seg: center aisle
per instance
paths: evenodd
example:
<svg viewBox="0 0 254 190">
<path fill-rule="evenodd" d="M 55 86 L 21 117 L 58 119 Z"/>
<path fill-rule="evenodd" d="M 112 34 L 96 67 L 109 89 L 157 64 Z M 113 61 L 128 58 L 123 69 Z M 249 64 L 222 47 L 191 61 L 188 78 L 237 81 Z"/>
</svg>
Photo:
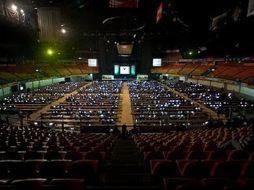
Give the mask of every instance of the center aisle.
<svg viewBox="0 0 254 190">
<path fill-rule="evenodd" d="M 103 187 L 96 188 L 96 190 L 103 189 L 116 189 L 120 190 L 124 189 L 125 190 L 129 189 L 131 190 L 138 189 L 143 190 L 147 189 L 156 190 L 162 190 L 162 186 L 154 186 L 152 183 L 152 178 L 150 174 L 150 170 L 148 166 L 144 161 L 142 156 L 131 137 L 125 139 L 119 138 L 116 143 L 113 149 L 111 157 L 106 165 L 104 169 L 104 178 Z"/>
<path fill-rule="evenodd" d="M 133 124 L 132 110 L 130 96 L 127 82 L 124 82 L 122 88 L 121 94 L 120 95 L 122 100 L 121 109 L 120 109 L 121 111 L 119 115 L 120 120 L 121 121 L 117 124 L 121 126 L 121 125 L 125 124 L 129 127 L 134 125 Z"/>
</svg>

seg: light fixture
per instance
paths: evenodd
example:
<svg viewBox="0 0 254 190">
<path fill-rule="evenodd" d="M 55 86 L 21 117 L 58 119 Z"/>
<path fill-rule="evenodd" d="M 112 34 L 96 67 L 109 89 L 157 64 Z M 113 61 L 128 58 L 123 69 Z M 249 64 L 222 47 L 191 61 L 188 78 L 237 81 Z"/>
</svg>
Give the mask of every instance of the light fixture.
<svg viewBox="0 0 254 190">
<path fill-rule="evenodd" d="M 62 34 L 66 34 L 66 29 L 62 28 L 61 31 Z"/>
<path fill-rule="evenodd" d="M 18 7 L 14 4 L 13 5 L 12 3 L 11 8 L 13 11 L 17 11 Z"/>
</svg>

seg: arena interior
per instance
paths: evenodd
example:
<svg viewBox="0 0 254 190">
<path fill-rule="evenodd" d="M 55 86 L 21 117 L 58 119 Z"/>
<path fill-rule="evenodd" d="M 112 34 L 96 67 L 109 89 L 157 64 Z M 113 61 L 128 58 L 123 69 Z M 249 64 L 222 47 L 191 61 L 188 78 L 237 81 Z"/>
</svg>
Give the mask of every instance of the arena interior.
<svg viewBox="0 0 254 190">
<path fill-rule="evenodd" d="M 66 0 L 0 0 L 0 190 L 158 190 L 254 190 L 254 59 L 254 0 Z"/>
</svg>

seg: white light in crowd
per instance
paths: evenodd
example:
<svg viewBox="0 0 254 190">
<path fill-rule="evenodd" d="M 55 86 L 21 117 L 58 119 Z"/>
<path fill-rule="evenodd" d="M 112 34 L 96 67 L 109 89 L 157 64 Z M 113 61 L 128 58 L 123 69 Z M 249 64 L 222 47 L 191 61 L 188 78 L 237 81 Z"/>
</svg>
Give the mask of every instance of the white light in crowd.
<svg viewBox="0 0 254 190">
<path fill-rule="evenodd" d="M 33 9 L 37 10 L 39 8 L 36 7 Z"/>
<path fill-rule="evenodd" d="M 20 10 L 21 14 L 25 15 L 24 14 L 24 10 L 22 9 Z"/>
<path fill-rule="evenodd" d="M 37 72 L 39 72 L 39 69 L 34 70 Z"/>
<path fill-rule="evenodd" d="M 49 126 L 53 126 L 53 123 L 51 122 L 50 121 Z"/>
<path fill-rule="evenodd" d="M 62 28 L 61 31 L 62 34 L 65 34 L 66 33 L 66 29 Z"/>
<path fill-rule="evenodd" d="M 83 57 L 78 57 L 79 60 L 83 59 L 81 58 Z"/>
<path fill-rule="evenodd" d="M 12 3 L 11 8 L 13 11 L 17 11 L 18 7 L 14 4 L 13 5 Z"/>
<path fill-rule="evenodd" d="M 38 124 L 38 122 L 34 122 L 34 125 L 37 126 Z"/>
</svg>

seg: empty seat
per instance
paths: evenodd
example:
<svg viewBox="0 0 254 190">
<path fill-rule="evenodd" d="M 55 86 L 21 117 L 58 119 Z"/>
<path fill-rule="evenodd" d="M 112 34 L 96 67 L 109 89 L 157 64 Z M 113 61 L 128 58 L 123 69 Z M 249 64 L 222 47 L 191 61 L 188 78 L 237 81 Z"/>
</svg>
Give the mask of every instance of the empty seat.
<svg viewBox="0 0 254 190">
<path fill-rule="evenodd" d="M 188 154 L 187 158 L 191 160 L 204 160 L 208 157 L 207 153 L 206 153 L 202 151 L 192 151 Z"/>
<path fill-rule="evenodd" d="M 75 160 L 80 160 L 84 159 L 84 153 L 79 152 L 75 151 L 70 151 L 72 152 L 67 152 L 65 156 L 65 159 L 70 160 L 77 161 Z"/>
<path fill-rule="evenodd" d="M 181 171 L 182 176 L 187 177 L 200 177 L 198 178 L 204 177 L 208 177 L 210 176 L 210 172 L 209 168 L 206 164 L 205 162 L 195 161 L 188 161 L 184 166 L 182 172 Z"/>
<path fill-rule="evenodd" d="M 46 181 L 46 179 L 38 178 L 32 179 L 34 178 L 29 178 L 27 179 L 20 179 L 12 181 L 11 185 L 12 185 L 14 190 L 19 190 L 23 189 L 30 190 L 42 190 L 43 188 L 43 186 Z"/>
<path fill-rule="evenodd" d="M 233 184 L 232 181 L 227 178 L 205 178 L 200 181 L 203 183 L 203 184 L 206 190 L 224 190 L 224 189 L 229 187 L 231 188 Z"/>
<path fill-rule="evenodd" d="M 72 161 L 64 160 L 51 160 L 53 161 L 43 162 L 41 165 L 39 174 L 41 177 L 50 178 L 58 178 L 65 177 L 66 175 L 67 169 L 71 162 Z"/>
<path fill-rule="evenodd" d="M 61 178 L 59 179 L 52 179 L 49 184 L 49 185 L 54 188 L 50 188 L 50 189 L 59 190 L 84 190 L 85 188 L 85 180 L 83 179 L 75 179 L 65 178 Z"/>
<path fill-rule="evenodd" d="M 177 165 L 175 161 L 165 160 L 150 160 L 151 175 L 156 179 L 154 180 L 160 180 L 165 177 L 179 177 L 181 175 Z"/>
<path fill-rule="evenodd" d="M 98 161 L 96 160 L 78 160 L 71 163 L 68 168 L 68 176 L 72 178 L 78 178 L 93 179 L 91 180 L 95 179 L 98 171 Z"/>
<path fill-rule="evenodd" d="M 9 175 L 10 177 L 19 178 L 24 178 L 26 173 L 25 168 L 25 162 L 21 160 L 7 160 L 6 162 L 8 166 Z"/>
<path fill-rule="evenodd" d="M 2 160 L 0 160 L 0 179 L 3 179 L 8 178 L 8 172 L 9 174 L 7 162 Z"/>
<path fill-rule="evenodd" d="M 167 156 L 166 154 L 166 159 L 169 160 L 182 160 L 186 158 L 188 154 L 188 152 L 178 151 L 170 151 L 172 152 L 168 152 Z"/>
<path fill-rule="evenodd" d="M 218 151 L 211 151 L 211 152 L 208 158 L 210 160 L 227 160 L 228 155 L 226 151 L 220 150 L 216 150 Z"/>
<path fill-rule="evenodd" d="M 149 152 L 145 152 L 143 153 L 144 157 L 144 160 L 150 160 L 163 159 L 163 155 L 162 152 L 158 151 L 147 151 Z"/>
<path fill-rule="evenodd" d="M 211 172 L 211 176 L 216 177 L 223 177 L 236 178 L 240 176 L 241 172 L 244 162 L 240 161 L 225 161 L 227 162 L 222 162 L 215 164 L 215 165 Z"/>
<path fill-rule="evenodd" d="M 47 151 L 30 151 L 25 153 L 24 158 L 25 160 L 30 159 L 44 159 L 46 152 Z"/>
<path fill-rule="evenodd" d="M 101 160 L 99 161 L 105 160 L 106 154 L 105 152 L 90 151 L 89 152 L 85 152 L 84 155 L 85 159 L 90 160 Z"/>
<path fill-rule="evenodd" d="M 254 188 L 254 178 L 242 178 L 238 180 L 236 184 L 236 188 L 234 189 L 241 190 L 253 190 Z"/>
<path fill-rule="evenodd" d="M 34 178 L 38 176 L 39 174 L 39 173 L 42 163 L 46 162 L 46 160 L 40 159 L 34 159 L 32 160 L 26 160 L 24 165 L 25 175 L 27 177 Z"/>
<path fill-rule="evenodd" d="M 232 152 L 231 150 L 228 156 L 228 159 L 226 160 L 248 160 L 249 158 L 249 153 L 247 151 L 241 150 L 233 150 Z"/>
<path fill-rule="evenodd" d="M 254 162 L 252 161 L 247 161 L 249 162 L 245 162 L 242 168 L 241 172 L 240 176 L 241 174 L 241 177 L 250 178 L 254 178 Z"/>
<path fill-rule="evenodd" d="M 182 178 L 165 178 L 163 179 L 164 189 L 165 190 L 188 189 L 198 189 L 196 190 L 202 189 L 202 185 L 199 181 L 194 178 L 186 178 L 180 177 Z"/>
</svg>

